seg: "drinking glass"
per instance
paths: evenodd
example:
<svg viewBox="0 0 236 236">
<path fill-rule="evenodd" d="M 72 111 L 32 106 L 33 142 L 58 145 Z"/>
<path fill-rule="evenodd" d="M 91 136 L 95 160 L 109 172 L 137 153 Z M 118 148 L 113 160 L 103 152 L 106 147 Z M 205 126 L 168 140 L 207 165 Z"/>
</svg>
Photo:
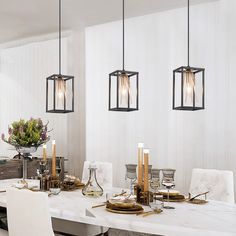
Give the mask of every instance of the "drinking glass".
<svg viewBox="0 0 236 236">
<path fill-rule="evenodd" d="M 126 167 L 126 172 L 125 179 L 130 179 L 130 194 L 133 195 L 133 187 L 137 179 L 137 175 L 136 171 L 137 165 L 135 164 L 127 164 L 125 165 Z"/>
<path fill-rule="evenodd" d="M 153 199 L 155 199 L 155 203 L 157 203 L 157 199 L 156 194 L 157 196 L 157 190 L 159 186 L 160 188 L 160 170 L 158 169 L 152 169 L 151 172 L 151 176 L 150 187 L 154 190 Z"/>
<path fill-rule="evenodd" d="M 169 193 L 170 189 L 174 188 L 175 187 L 174 176 L 176 170 L 172 169 L 162 169 L 163 177 L 162 181 L 162 185 L 165 186 L 168 192 L 167 195 L 167 201 L 168 205 L 163 207 L 166 209 L 174 209 L 174 207 L 169 206 Z"/>
</svg>

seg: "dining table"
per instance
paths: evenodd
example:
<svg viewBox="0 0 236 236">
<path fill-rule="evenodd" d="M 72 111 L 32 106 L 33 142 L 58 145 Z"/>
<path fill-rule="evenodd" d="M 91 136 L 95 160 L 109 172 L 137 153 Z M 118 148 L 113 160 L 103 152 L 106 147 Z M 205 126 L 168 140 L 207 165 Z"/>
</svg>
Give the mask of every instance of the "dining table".
<svg viewBox="0 0 236 236">
<path fill-rule="evenodd" d="M 99 226 L 121 230 L 158 235 L 179 236 L 193 236 L 197 235 L 206 236 L 213 236 L 223 235 L 228 236 L 236 235 L 236 204 L 232 204 L 218 201 L 209 200 L 207 204 L 201 205 L 191 204 L 186 202 L 170 203 L 176 209 L 163 209 L 163 212 L 159 214 L 155 214 L 145 217 L 141 215 L 131 214 L 117 214 L 110 212 L 108 212 L 104 206 L 93 208 L 93 206 L 101 204 L 106 201 L 106 192 L 99 198 L 84 197 L 80 189 L 74 191 L 62 191 L 57 195 L 51 195 L 49 198 L 49 204 L 51 217 L 55 219 L 59 219 L 64 221 L 82 223 L 82 224 Z M 7 207 L 6 193 L 1 186 L 7 186 L 8 180 L 0 180 L 0 207 Z M 120 188 L 114 188 L 105 191 L 112 193 L 118 193 L 123 190 Z M 149 211 L 151 207 L 143 205 L 144 211 Z M 10 184 L 13 180 L 9 180 Z"/>
</svg>

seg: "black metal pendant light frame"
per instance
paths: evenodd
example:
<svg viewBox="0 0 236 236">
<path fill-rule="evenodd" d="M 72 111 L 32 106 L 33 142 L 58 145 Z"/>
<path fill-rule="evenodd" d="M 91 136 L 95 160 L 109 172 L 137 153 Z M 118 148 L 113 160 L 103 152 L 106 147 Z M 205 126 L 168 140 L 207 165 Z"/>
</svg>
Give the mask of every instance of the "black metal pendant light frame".
<svg viewBox="0 0 236 236">
<path fill-rule="evenodd" d="M 74 76 L 66 75 L 62 75 L 61 72 L 61 17 L 61 11 L 62 13 L 61 4 L 61 0 L 59 0 L 59 74 L 54 74 L 50 76 L 46 79 L 46 112 L 51 113 L 67 113 L 74 112 Z"/>
<path fill-rule="evenodd" d="M 178 68 L 173 71 L 173 107 L 172 105 L 173 110 L 178 110 L 193 111 L 205 109 L 205 70 L 206 69 L 202 68 L 191 67 L 189 63 L 190 59 L 189 53 L 190 49 L 190 19 L 189 15 L 190 5 L 190 0 L 188 0 L 187 15 L 187 42 L 188 40 L 187 51 L 188 65 L 186 66 L 182 66 Z M 186 95 L 186 79 L 189 75 L 189 78 L 191 75 L 192 85 L 193 87 L 191 91 L 190 95 Z M 186 102 L 185 96 L 191 96 L 191 100 L 190 102 Z M 181 92 L 177 93 L 177 91 L 179 88 Z M 198 93 L 197 89 L 199 89 Z M 199 95 L 198 97 L 196 96 Z"/>
<path fill-rule="evenodd" d="M 126 112 L 135 111 L 139 109 L 139 72 L 129 71 L 125 70 L 125 4 L 124 0 L 122 0 L 122 55 L 122 63 L 123 65 L 122 70 L 117 70 L 109 74 L 109 101 L 108 108 L 109 106 L 109 111 L 115 111 Z M 127 92 L 125 100 L 122 105 L 120 101 L 121 99 L 121 95 L 120 91 L 121 87 L 121 83 L 122 77 L 125 78 L 126 85 L 130 88 L 124 92 Z"/>
</svg>

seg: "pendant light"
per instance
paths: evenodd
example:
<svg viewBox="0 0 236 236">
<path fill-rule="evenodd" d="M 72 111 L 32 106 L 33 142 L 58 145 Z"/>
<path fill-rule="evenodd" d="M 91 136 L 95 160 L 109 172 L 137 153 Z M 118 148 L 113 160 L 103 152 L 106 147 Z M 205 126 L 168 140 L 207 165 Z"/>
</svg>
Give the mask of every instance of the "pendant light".
<svg viewBox="0 0 236 236">
<path fill-rule="evenodd" d="M 178 68 L 173 71 L 173 110 L 178 110 L 193 111 L 205 109 L 204 98 L 204 85 L 205 69 L 203 68 L 190 67 L 189 61 L 189 50 L 190 46 L 189 39 L 190 24 L 189 15 L 190 4 L 189 0 L 188 0 L 187 15 L 187 31 L 188 29 L 187 38 L 188 43 L 187 47 L 187 51 L 188 65 L 186 66 L 182 66 Z"/>
<path fill-rule="evenodd" d="M 74 112 L 74 76 L 64 75 L 61 74 L 61 11 L 61 0 L 59 0 L 59 72 L 58 74 L 54 74 L 50 76 L 46 79 L 46 112 L 51 113 L 67 113 Z"/>
<path fill-rule="evenodd" d="M 117 70 L 109 74 L 109 111 L 114 111 L 127 112 L 134 111 L 139 109 L 139 93 L 138 95 L 139 87 L 138 81 L 139 79 L 139 73 L 137 72 L 129 71 L 125 70 L 125 4 L 124 0 L 122 0 L 122 17 L 123 15 L 122 22 L 122 43 L 123 47 L 122 56 L 123 54 L 122 60 L 123 58 L 122 63 L 123 65 L 122 70 Z"/>
</svg>

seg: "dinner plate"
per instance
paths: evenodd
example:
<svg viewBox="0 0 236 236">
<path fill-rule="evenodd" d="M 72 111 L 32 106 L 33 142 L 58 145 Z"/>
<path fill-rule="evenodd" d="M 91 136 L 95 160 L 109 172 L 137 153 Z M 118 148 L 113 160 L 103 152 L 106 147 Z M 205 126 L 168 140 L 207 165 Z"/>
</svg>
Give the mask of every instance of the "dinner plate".
<svg viewBox="0 0 236 236">
<path fill-rule="evenodd" d="M 175 196 L 180 194 L 180 192 L 176 190 L 170 190 L 169 192 L 169 196 Z M 168 195 L 168 190 L 159 190 L 158 193 L 164 195 Z"/>
<path fill-rule="evenodd" d="M 106 210 L 113 213 L 122 214 L 138 214 L 143 212 L 143 208 L 142 210 L 130 211 L 117 210 L 108 208 L 106 208 Z"/>
</svg>

